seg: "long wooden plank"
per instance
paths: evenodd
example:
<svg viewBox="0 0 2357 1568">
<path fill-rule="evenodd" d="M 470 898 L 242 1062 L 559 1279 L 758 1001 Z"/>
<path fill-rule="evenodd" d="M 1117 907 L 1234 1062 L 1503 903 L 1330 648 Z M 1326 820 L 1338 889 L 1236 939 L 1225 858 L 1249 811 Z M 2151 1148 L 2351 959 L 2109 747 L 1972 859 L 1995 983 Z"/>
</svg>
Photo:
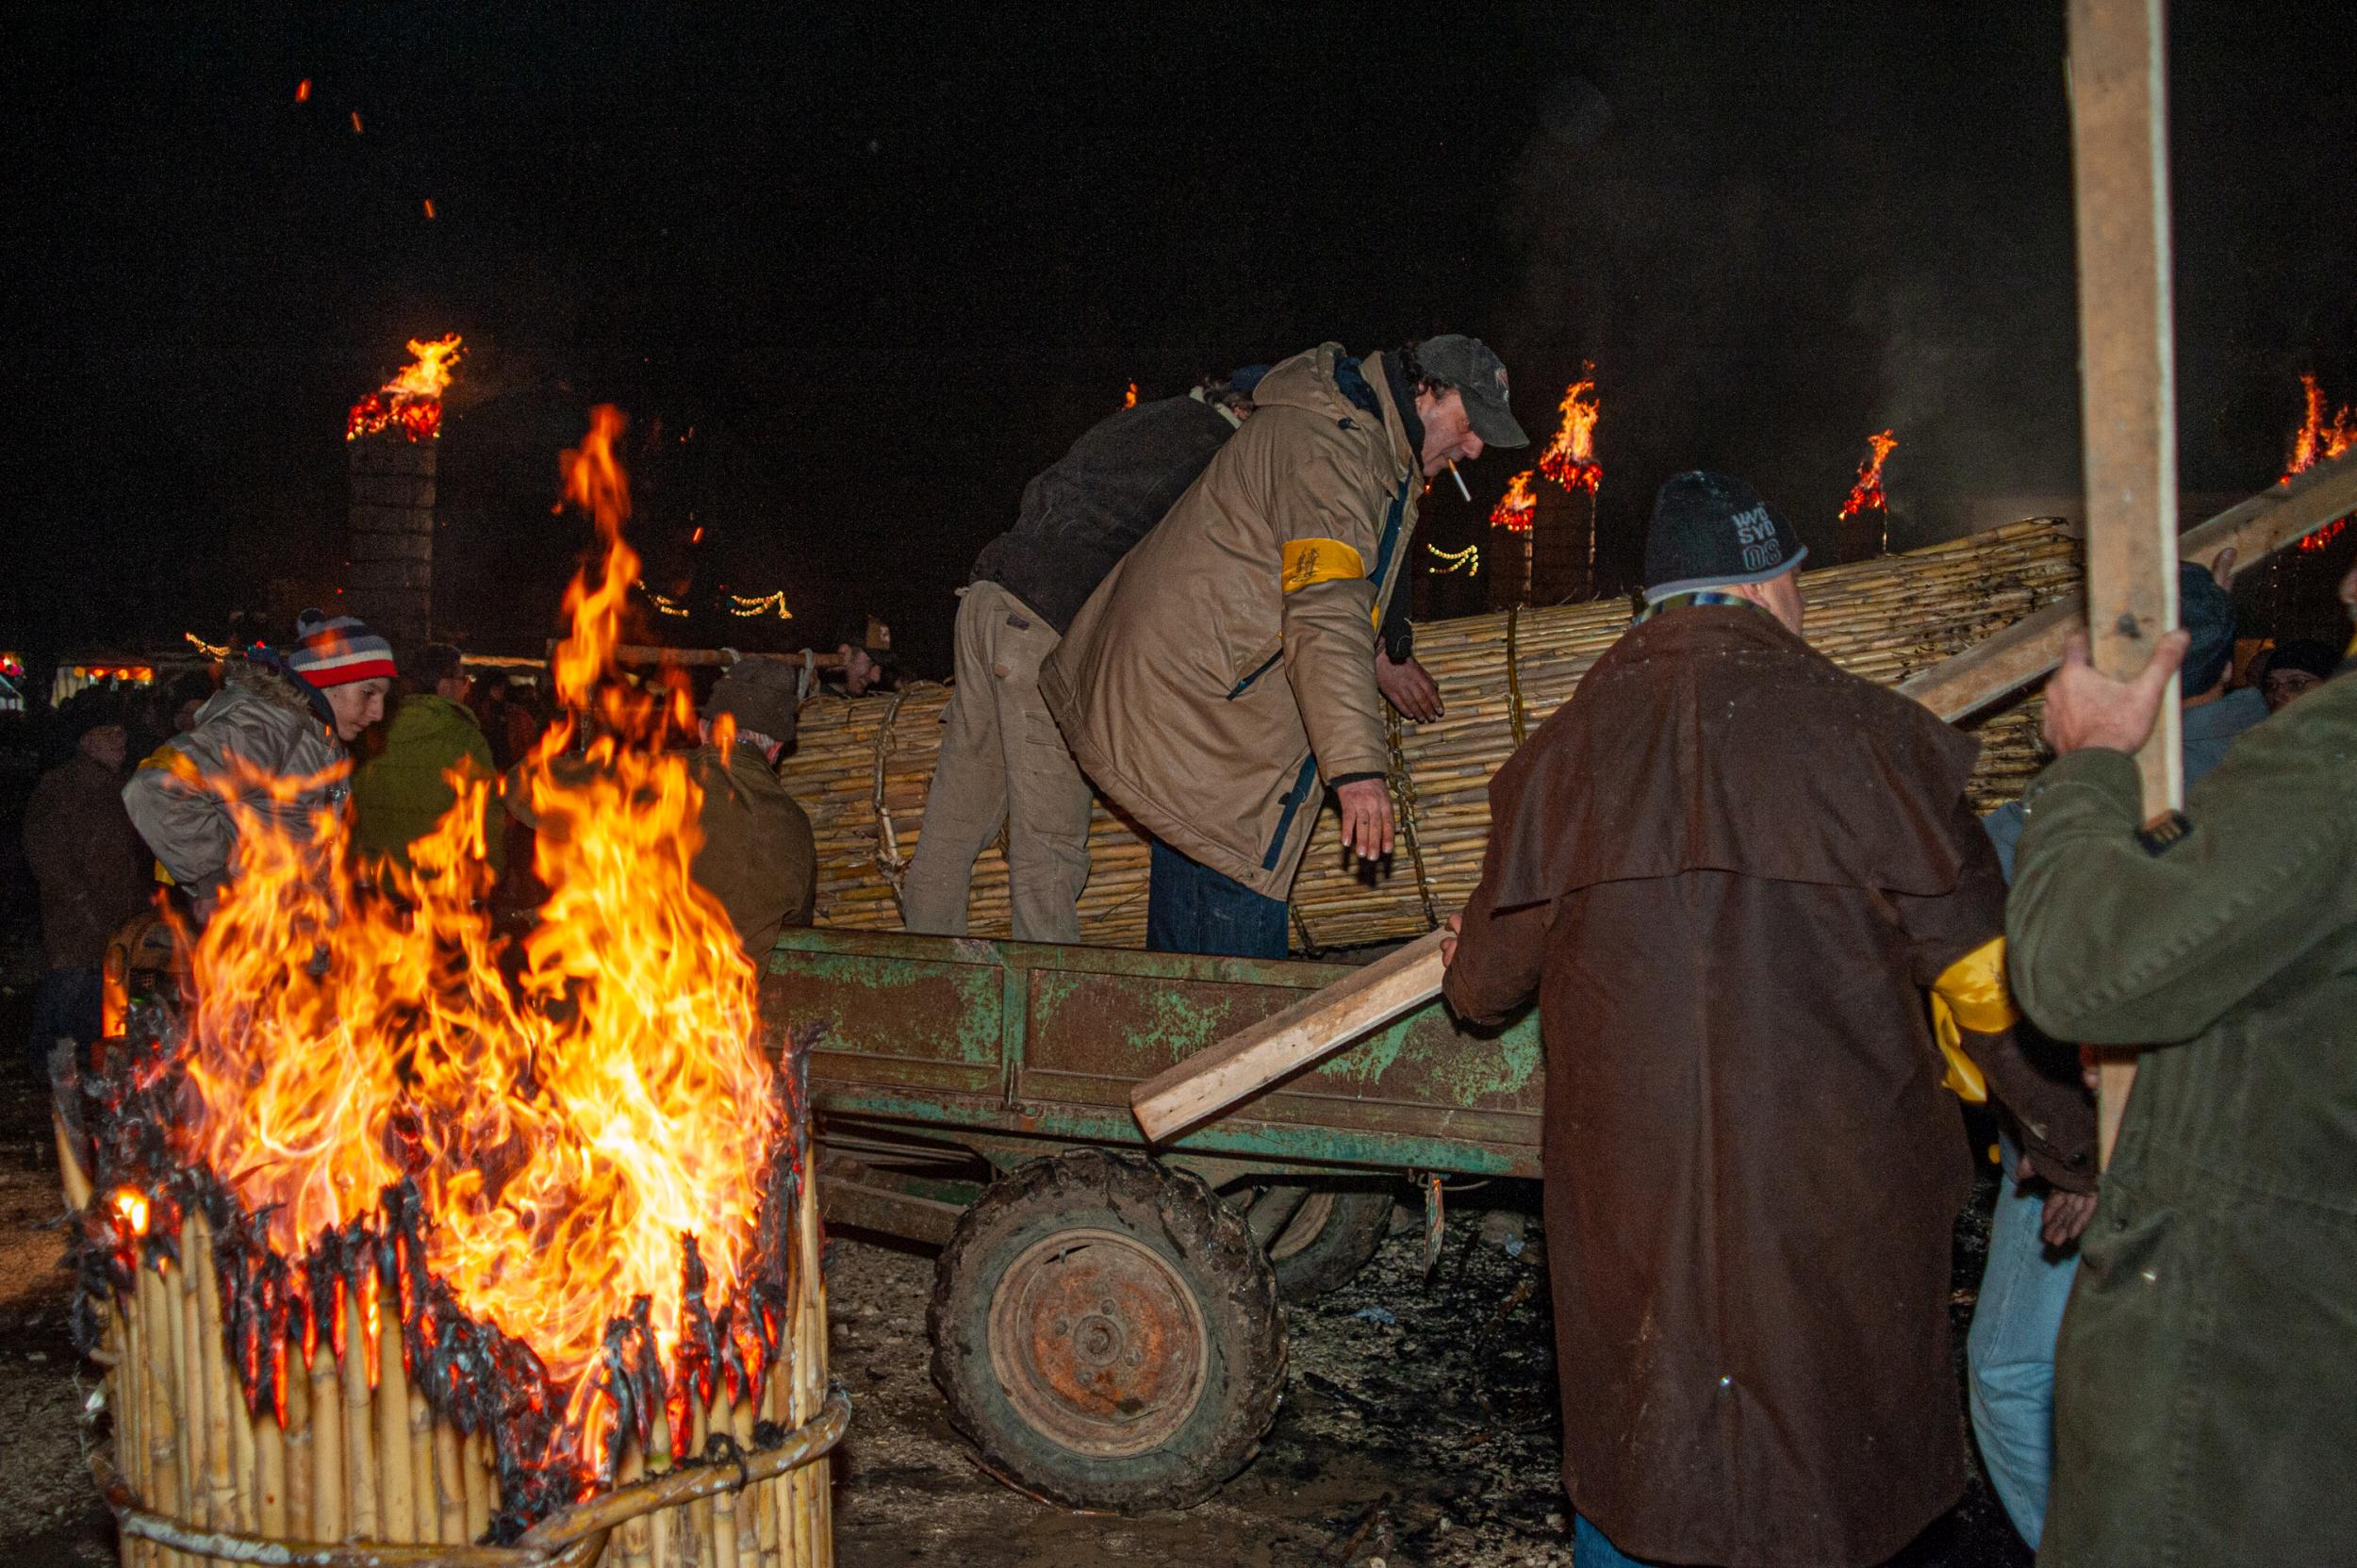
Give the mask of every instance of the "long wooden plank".
<svg viewBox="0 0 2357 1568">
<path fill-rule="evenodd" d="M 2237 552 L 2233 571 L 2236 577 L 2259 565 L 2276 552 L 2357 510 L 2357 453 L 2351 453 L 2271 487 L 2179 536 L 2180 558 L 2207 562 L 2227 547 Z M 1959 719 L 2039 680 L 2059 664 L 2066 635 L 2085 623 L 2081 605 L 2065 602 L 2032 614 L 1983 642 L 1916 674 L 1896 687 L 1946 719 Z"/>
<path fill-rule="evenodd" d="M 2143 668 L 2159 638 L 2177 625 L 2177 483 L 2163 0 L 2070 0 L 2069 44 L 2088 542 L 2086 589 L 2093 658 L 2100 671 L 2124 680 Z M 2151 735 L 2136 755 L 2147 818 L 2175 810 L 2183 799 L 2180 692 L 2172 680 Z M 2134 1056 L 2114 1053 L 2102 1063 L 2099 1091 L 2099 1162 L 2107 1164 L 2134 1073 Z"/>
<path fill-rule="evenodd" d="M 1280 1079 L 1316 1062 L 1430 999 L 1440 990 L 1442 973 L 1440 947 L 1446 933 L 1437 930 L 1255 1025 L 1235 1033 L 1136 1086 L 1130 1097 L 1133 1113 L 1149 1144 L 1180 1134 Z"/>
</svg>

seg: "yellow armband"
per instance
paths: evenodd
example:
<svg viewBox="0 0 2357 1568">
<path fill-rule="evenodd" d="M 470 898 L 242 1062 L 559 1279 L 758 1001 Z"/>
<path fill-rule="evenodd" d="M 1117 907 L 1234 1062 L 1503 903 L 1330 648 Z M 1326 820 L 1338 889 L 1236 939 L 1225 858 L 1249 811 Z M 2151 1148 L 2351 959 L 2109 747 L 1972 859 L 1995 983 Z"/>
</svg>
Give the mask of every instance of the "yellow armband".
<svg viewBox="0 0 2357 1568">
<path fill-rule="evenodd" d="M 1968 1103 L 1985 1103 L 1987 1098 L 1985 1078 L 1962 1048 L 1961 1032 L 1998 1033 L 2011 1028 L 2018 1018 L 2004 977 L 2005 942 L 2001 935 L 1957 960 L 1940 974 L 1932 986 L 1931 1004 L 1935 1036 L 1948 1065 L 1942 1083 Z"/>
<path fill-rule="evenodd" d="M 1343 541 L 1321 537 L 1309 537 L 1285 541 L 1283 548 L 1281 582 L 1282 591 L 1289 594 L 1315 584 L 1339 579 L 1363 579 L 1366 575 L 1363 560 L 1359 552 Z"/>
</svg>

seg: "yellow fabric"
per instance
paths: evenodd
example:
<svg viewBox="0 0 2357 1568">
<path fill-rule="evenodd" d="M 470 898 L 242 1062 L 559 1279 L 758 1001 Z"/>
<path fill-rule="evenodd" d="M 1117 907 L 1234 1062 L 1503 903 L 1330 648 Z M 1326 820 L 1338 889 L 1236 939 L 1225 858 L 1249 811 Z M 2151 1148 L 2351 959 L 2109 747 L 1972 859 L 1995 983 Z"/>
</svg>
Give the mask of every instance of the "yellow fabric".
<svg viewBox="0 0 2357 1568">
<path fill-rule="evenodd" d="M 2005 978 L 2005 942 L 2000 935 L 1951 964 L 1933 983 L 1934 995 L 1946 999 L 1960 1026 L 1975 1032 L 1997 1034 L 2014 1026 L 2019 1019 Z"/>
<path fill-rule="evenodd" d="M 1947 1065 L 1941 1083 L 1967 1103 L 1979 1104 L 1987 1100 L 1986 1081 L 1978 1067 L 1964 1051 L 1955 1015 L 1944 998 L 1934 992 L 1931 1003 L 1935 1035 Z"/>
<path fill-rule="evenodd" d="M 182 783 L 195 788 L 205 788 L 205 778 L 197 763 L 186 753 L 169 742 L 165 742 L 137 766 L 141 769 L 160 768 L 170 772 Z"/>
<path fill-rule="evenodd" d="M 2019 1020 L 2004 978 L 2005 942 L 2001 935 L 1954 962 L 1934 982 L 1931 1003 L 1935 1035 L 1947 1065 L 1942 1083 L 1968 1103 L 1986 1103 L 1987 1095 L 1984 1075 L 1963 1049 L 1960 1033 L 1966 1029 L 1977 1033 L 2000 1033 Z"/>
<path fill-rule="evenodd" d="M 1367 575 L 1360 553 L 1345 542 L 1325 536 L 1290 539 L 1282 545 L 1281 586 L 1287 595 L 1314 584 L 1340 579 L 1362 579 Z"/>
</svg>

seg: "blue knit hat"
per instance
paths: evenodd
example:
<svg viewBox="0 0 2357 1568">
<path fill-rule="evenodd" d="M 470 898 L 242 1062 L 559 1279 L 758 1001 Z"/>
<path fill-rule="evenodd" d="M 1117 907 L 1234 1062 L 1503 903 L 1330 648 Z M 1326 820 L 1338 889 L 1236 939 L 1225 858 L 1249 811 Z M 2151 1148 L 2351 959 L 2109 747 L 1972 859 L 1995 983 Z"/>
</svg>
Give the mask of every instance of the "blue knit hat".
<svg viewBox="0 0 2357 1568">
<path fill-rule="evenodd" d="M 359 619 L 348 616 L 328 617 L 317 609 L 305 610 L 297 619 L 298 642 L 285 652 L 288 667 L 314 687 L 322 689 L 377 677 L 393 678 L 398 672 L 389 644 Z"/>
</svg>

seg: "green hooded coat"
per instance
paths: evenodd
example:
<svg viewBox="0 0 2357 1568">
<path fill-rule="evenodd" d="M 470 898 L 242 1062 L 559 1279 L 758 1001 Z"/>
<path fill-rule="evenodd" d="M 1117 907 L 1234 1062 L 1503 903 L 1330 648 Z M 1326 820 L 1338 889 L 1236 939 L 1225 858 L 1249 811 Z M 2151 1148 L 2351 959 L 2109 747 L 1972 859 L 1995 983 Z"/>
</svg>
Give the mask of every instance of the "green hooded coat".
<svg viewBox="0 0 2357 1568">
<path fill-rule="evenodd" d="M 2060 1335 L 2056 1379 L 2056 1469 L 2039 1562 L 2068 1568 L 2357 1563 L 2357 668 L 2344 672 L 2237 739 L 2224 762 L 2187 792 L 2184 835 L 2142 834 L 2138 776 L 2131 757 L 2097 749 L 2062 756 L 2031 785 L 2008 911 L 2010 983 L 2021 1007 L 2053 1037 L 2144 1048 Z"/>
<path fill-rule="evenodd" d="M 412 842 L 428 834 L 456 801 L 456 793 L 446 776 L 453 769 L 496 783 L 497 775 L 488 743 L 472 711 L 462 704 L 428 692 L 404 697 L 387 725 L 383 751 L 355 768 L 351 788 L 356 847 L 368 857 L 388 856 L 406 867 Z M 485 832 L 488 864 L 496 875 L 505 868 L 502 813 L 494 808 L 486 814 Z"/>
</svg>

